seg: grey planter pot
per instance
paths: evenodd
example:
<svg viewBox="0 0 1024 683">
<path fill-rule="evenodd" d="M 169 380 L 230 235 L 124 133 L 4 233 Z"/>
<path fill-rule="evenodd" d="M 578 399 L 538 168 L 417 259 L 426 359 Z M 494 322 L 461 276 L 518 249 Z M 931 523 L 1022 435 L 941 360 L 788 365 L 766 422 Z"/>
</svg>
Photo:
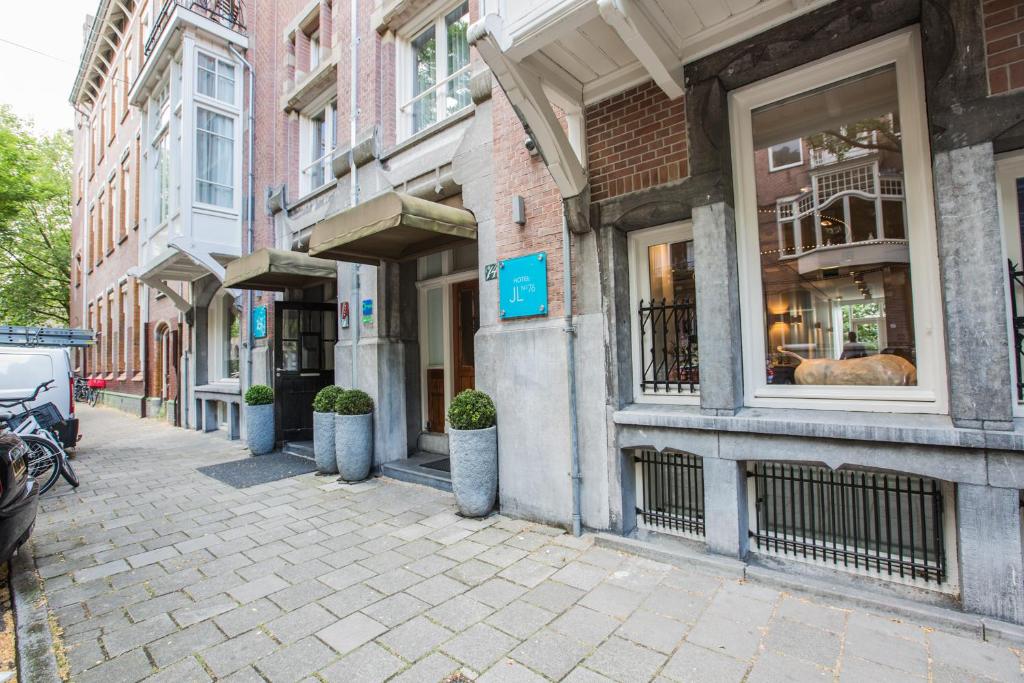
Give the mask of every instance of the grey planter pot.
<svg viewBox="0 0 1024 683">
<path fill-rule="evenodd" d="M 338 473 L 335 446 L 335 414 L 331 412 L 322 413 L 314 411 L 313 416 L 313 431 L 314 453 L 316 465 L 319 472 L 327 474 Z"/>
<path fill-rule="evenodd" d="M 275 443 L 274 404 L 264 404 L 266 405 L 245 406 L 245 413 L 247 436 L 247 443 L 252 455 L 263 455 L 273 451 Z"/>
<path fill-rule="evenodd" d="M 483 517 L 490 513 L 495 503 L 498 479 L 498 470 L 496 426 L 485 429 L 475 430 L 465 430 L 449 429 L 449 441 L 452 487 L 459 512 L 466 517 Z"/>
<path fill-rule="evenodd" d="M 364 480 L 369 476 L 373 458 L 373 413 L 362 415 L 335 415 L 335 452 L 338 471 L 342 480 L 352 482 Z"/>
</svg>

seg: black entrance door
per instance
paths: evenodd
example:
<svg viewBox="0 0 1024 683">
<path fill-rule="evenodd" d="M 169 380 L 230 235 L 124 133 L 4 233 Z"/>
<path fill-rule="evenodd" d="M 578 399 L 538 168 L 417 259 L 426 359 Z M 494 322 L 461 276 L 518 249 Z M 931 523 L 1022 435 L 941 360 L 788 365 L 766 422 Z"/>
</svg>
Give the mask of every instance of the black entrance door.
<svg viewBox="0 0 1024 683">
<path fill-rule="evenodd" d="M 285 441 L 302 441 L 312 439 L 312 403 L 317 391 L 334 382 L 334 348 L 337 338 L 335 305 L 318 303 L 275 302 L 275 410 L 279 437 Z"/>
</svg>

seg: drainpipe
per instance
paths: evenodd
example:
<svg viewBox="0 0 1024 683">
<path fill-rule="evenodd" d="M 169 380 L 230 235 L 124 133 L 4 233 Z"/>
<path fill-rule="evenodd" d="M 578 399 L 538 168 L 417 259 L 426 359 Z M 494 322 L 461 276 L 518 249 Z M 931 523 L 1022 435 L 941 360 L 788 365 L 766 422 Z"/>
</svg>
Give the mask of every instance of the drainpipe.
<svg viewBox="0 0 1024 683">
<path fill-rule="evenodd" d="M 247 68 L 249 79 L 248 115 L 247 184 L 247 254 L 253 253 L 254 247 L 255 181 L 254 166 L 254 147 L 255 125 L 254 109 L 255 91 L 255 77 L 253 65 L 238 51 L 234 45 L 228 44 L 229 51 Z M 252 385 L 253 366 L 252 357 L 253 352 L 252 319 L 252 312 L 254 304 L 254 292 L 250 289 L 247 293 L 247 311 L 248 319 L 245 327 L 246 331 L 246 388 Z"/>
<path fill-rule="evenodd" d="M 562 221 L 564 315 L 564 325 L 563 329 L 566 334 L 566 353 L 569 408 L 572 493 L 572 533 L 578 537 L 582 535 L 581 505 L 581 476 L 578 436 L 577 389 L 575 365 L 575 344 L 576 330 L 573 323 L 572 303 L 573 299 L 571 257 L 571 244 L 567 219 L 563 202 Z"/>
<path fill-rule="evenodd" d="M 354 154 L 356 140 L 358 120 L 358 49 L 360 41 L 358 30 L 358 0 L 350 0 L 350 137 L 349 151 L 350 207 L 355 207 L 359 201 L 359 193 L 356 174 L 357 170 Z M 350 318 L 353 331 L 351 354 L 352 388 L 356 388 L 358 377 L 358 345 L 360 338 L 360 329 L 361 319 L 358 307 L 360 302 L 360 264 L 354 264 L 352 268 L 352 301 L 350 311 Z"/>
</svg>

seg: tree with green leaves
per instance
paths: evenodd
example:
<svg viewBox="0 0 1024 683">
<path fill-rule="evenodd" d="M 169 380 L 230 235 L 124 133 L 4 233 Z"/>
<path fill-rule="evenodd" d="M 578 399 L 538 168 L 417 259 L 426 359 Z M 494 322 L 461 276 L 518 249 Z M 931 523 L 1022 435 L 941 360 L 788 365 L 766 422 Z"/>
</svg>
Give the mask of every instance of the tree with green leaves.
<svg viewBox="0 0 1024 683">
<path fill-rule="evenodd" d="M 69 325 L 72 145 L 70 131 L 62 131 L 49 135 L 38 135 L 6 106 L 0 106 L 0 324 L 63 326 Z"/>
</svg>

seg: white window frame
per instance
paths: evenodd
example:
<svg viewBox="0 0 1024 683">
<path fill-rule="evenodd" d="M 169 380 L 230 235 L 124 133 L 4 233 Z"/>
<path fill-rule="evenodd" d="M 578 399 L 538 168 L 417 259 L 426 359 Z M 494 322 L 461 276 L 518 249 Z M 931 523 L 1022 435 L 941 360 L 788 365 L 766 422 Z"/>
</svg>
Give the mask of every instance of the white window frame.
<svg viewBox="0 0 1024 683">
<path fill-rule="evenodd" d="M 805 408 L 828 410 L 948 413 L 948 403 L 933 197 L 919 30 L 913 26 L 732 92 L 729 96 L 729 113 L 735 183 L 737 247 L 738 251 L 745 404 L 754 407 Z M 902 124 L 905 196 L 912 279 L 918 386 L 912 387 L 801 385 L 770 385 L 765 376 L 765 321 L 759 248 L 752 114 L 755 109 L 883 67 L 895 66 L 898 103 Z"/>
<path fill-rule="evenodd" d="M 338 143 L 337 106 L 337 96 L 333 92 L 319 98 L 313 105 L 306 108 L 300 115 L 300 184 L 300 194 L 304 196 L 329 184 L 334 178 L 332 167 L 332 159 Z M 325 144 L 325 153 L 318 158 L 312 158 L 312 140 L 318 123 L 314 122 L 314 117 L 323 114 L 327 127 L 328 140 Z M 324 178 L 321 184 L 314 186 L 312 182 L 312 171 L 318 166 L 323 168 Z"/>
<path fill-rule="evenodd" d="M 1018 220 L 1019 207 L 1016 186 L 1016 179 L 1024 177 L 1024 152 L 1017 151 L 997 157 L 996 162 L 998 208 L 1002 229 L 1003 251 L 1003 263 L 1010 259 L 1019 266 L 1022 253 Z M 1007 283 L 1006 298 L 1006 315 L 1010 365 L 1008 377 L 1014 417 L 1024 417 L 1024 402 L 1017 400 L 1016 385 L 1016 347 L 1014 343 L 1014 325 L 1011 315 L 1010 296 L 1017 296 L 1019 310 L 1024 312 L 1024 293 L 1018 294 L 1013 286 Z"/>
<path fill-rule="evenodd" d="M 320 30 L 317 29 L 309 35 L 309 72 L 311 73 L 321 64 L 320 53 L 320 49 L 321 45 L 320 40 Z"/>
<path fill-rule="evenodd" d="M 637 313 L 640 300 L 651 301 L 648 249 L 652 246 L 665 243 L 683 242 L 693 240 L 693 222 L 688 220 L 630 232 L 628 236 L 628 248 L 630 308 L 629 312 L 633 376 L 633 399 L 637 403 L 699 405 L 700 399 L 699 384 L 694 392 L 665 390 L 657 392 L 643 391 L 640 386 L 642 375 L 639 321 Z"/>
<path fill-rule="evenodd" d="M 769 166 L 769 172 L 775 172 L 804 165 L 804 146 L 802 138 L 797 138 L 770 146 L 768 150 Z M 774 159 L 774 148 L 781 145 L 787 145 L 792 142 L 796 142 L 800 155 L 798 161 L 780 165 L 776 165 Z"/>
<path fill-rule="evenodd" d="M 194 179 L 195 205 L 208 208 L 217 211 L 237 211 L 238 199 L 237 184 L 236 179 L 238 175 L 238 162 L 236 158 L 238 149 L 238 121 L 236 116 L 198 103 L 195 110 L 196 118 L 194 141 L 195 145 L 195 160 Z M 224 137 L 210 130 L 200 129 L 198 121 L 199 110 L 203 110 L 215 116 L 220 116 L 231 121 L 232 127 L 232 137 L 230 137 L 232 166 L 231 171 L 231 185 L 225 185 L 200 176 L 199 164 L 200 160 L 199 151 L 199 138 L 202 133 L 223 138 Z M 199 201 L 199 183 L 204 183 L 231 190 L 231 202 L 228 206 Z"/>
<path fill-rule="evenodd" d="M 240 67 L 235 62 L 208 51 L 197 49 L 195 67 L 195 93 L 198 98 L 214 101 L 230 107 L 237 107 L 239 99 L 239 80 L 237 76 Z M 230 93 L 231 101 L 223 98 L 219 81 L 223 77 L 220 70 L 222 66 L 231 68 L 233 72 L 231 79 L 232 84 Z M 214 94 L 200 92 L 201 81 L 200 74 L 201 70 L 213 74 L 214 84 Z M 214 72 L 202 66 L 201 59 L 203 57 L 214 60 Z"/>
<path fill-rule="evenodd" d="M 418 130 L 413 130 L 413 104 L 431 93 L 442 93 L 450 81 L 463 74 L 471 72 L 472 59 L 463 67 L 451 74 L 447 74 L 447 35 L 445 20 L 447 14 L 462 4 L 464 0 L 445 0 L 430 5 L 410 23 L 413 29 L 400 31 L 397 36 L 396 85 L 397 90 L 396 109 L 398 137 L 400 141 L 428 130 L 470 109 L 473 105 L 472 101 L 465 107 L 449 114 L 445 105 L 445 97 L 436 97 L 436 119 L 433 123 Z M 413 97 L 414 82 L 411 75 L 415 57 L 412 45 L 414 40 L 433 26 L 435 34 L 435 85 Z"/>
</svg>

